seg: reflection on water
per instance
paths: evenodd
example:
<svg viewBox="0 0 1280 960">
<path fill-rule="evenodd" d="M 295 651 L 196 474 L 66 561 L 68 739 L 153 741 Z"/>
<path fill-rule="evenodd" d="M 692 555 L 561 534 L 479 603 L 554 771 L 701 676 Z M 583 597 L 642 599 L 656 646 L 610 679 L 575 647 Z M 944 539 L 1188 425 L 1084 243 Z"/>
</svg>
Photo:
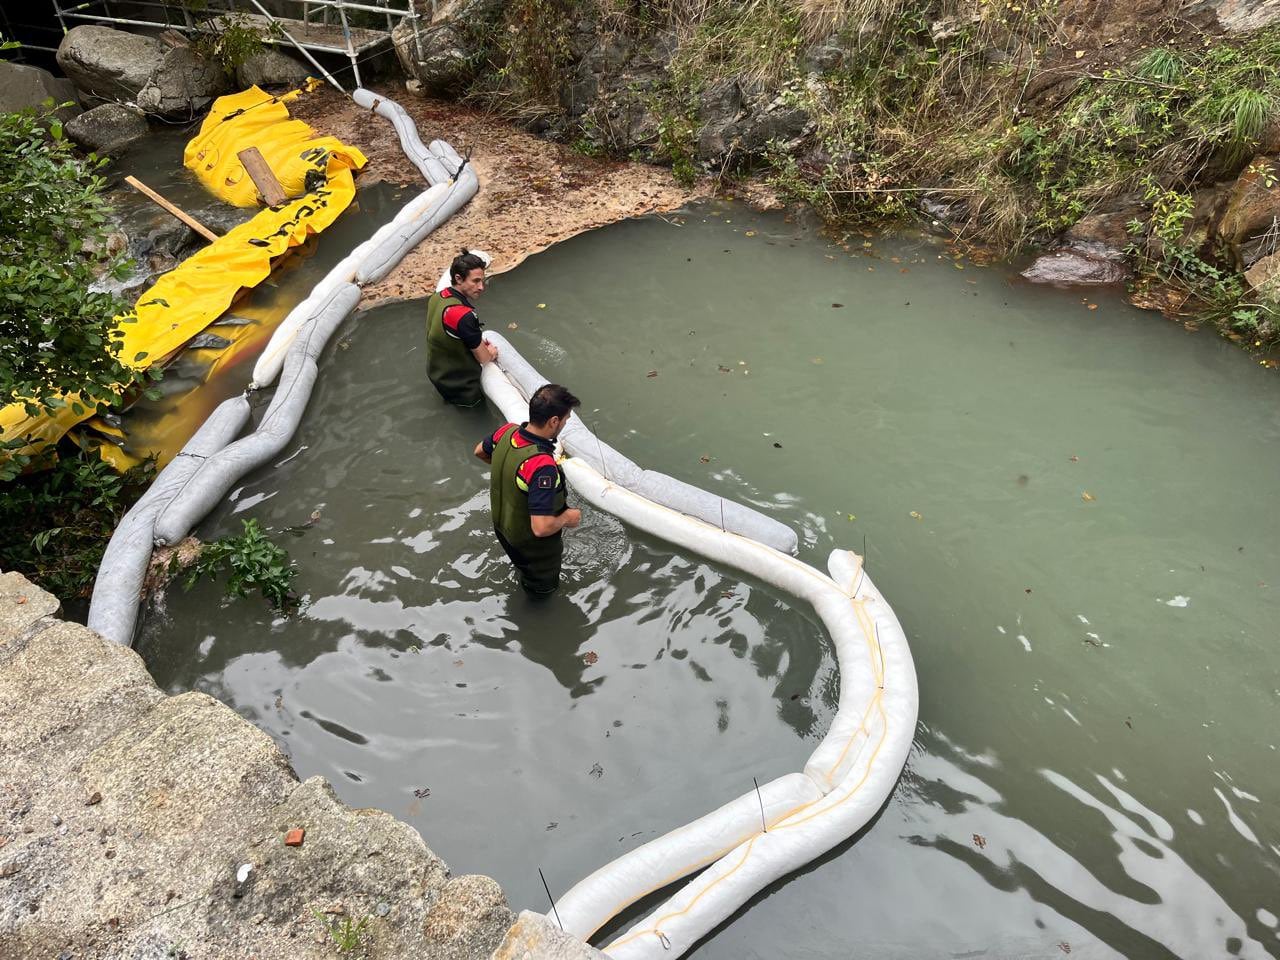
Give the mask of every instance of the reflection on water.
<svg viewBox="0 0 1280 960">
<path fill-rule="evenodd" d="M 865 549 L 869 569 L 908 630 L 921 682 L 921 718 L 913 754 L 895 794 L 866 833 L 766 891 L 695 950 L 700 957 L 1280 957 L 1280 773 L 1276 762 L 1280 661 L 1273 641 L 1280 573 L 1280 516 L 1247 492 L 1271 490 L 1280 471 L 1278 383 L 1237 350 L 1098 297 L 1021 287 L 1009 267 L 976 268 L 928 238 L 875 238 L 846 252 L 778 217 L 712 204 L 680 219 L 623 224 L 561 245 L 492 283 L 482 313 L 551 375 L 585 398 L 584 420 L 638 461 L 761 508 L 802 531 L 802 557 L 820 566 L 833 545 Z M 290 542 L 307 604 L 291 619 L 201 585 L 149 616 L 139 648 L 163 686 L 210 691 L 270 732 L 304 775 L 326 774 L 349 803 L 382 807 L 412 822 L 454 869 L 495 875 L 518 907 L 546 908 L 537 867 L 558 892 L 616 855 L 803 763 L 831 718 L 839 685 L 827 639 L 807 609 L 591 510 L 567 542 L 565 589 L 551 603 L 533 604 L 517 588 L 489 527 L 485 468 L 469 454 L 496 414 L 445 409 L 423 377 L 421 305 L 404 304 L 373 311 L 346 325 L 328 353 L 306 422 L 277 465 L 248 478 L 201 532 L 216 535 L 252 515 L 279 531 L 321 513 Z"/>
</svg>

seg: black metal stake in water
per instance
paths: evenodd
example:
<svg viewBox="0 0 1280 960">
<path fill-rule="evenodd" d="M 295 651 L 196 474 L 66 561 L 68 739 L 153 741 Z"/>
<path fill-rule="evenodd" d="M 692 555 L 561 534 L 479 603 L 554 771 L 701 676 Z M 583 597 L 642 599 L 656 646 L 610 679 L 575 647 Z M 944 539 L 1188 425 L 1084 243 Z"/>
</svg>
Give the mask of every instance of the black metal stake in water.
<svg viewBox="0 0 1280 960">
<path fill-rule="evenodd" d="M 564 930 L 563 925 L 558 915 L 555 905 L 554 899 L 551 894 L 546 880 L 541 867 L 538 867 L 538 871 L 552 908 L 553 913 L 563 933 Z"/>
<path fill-rule="evenodd" d="M 757 794 L 762 820 L 762 828 L 763 832 L 767 833 L 767 823 L 764 810 L 762 798 L 758 784 L 757 778 L 753 776 L 753 782 Z"/>
</svg>

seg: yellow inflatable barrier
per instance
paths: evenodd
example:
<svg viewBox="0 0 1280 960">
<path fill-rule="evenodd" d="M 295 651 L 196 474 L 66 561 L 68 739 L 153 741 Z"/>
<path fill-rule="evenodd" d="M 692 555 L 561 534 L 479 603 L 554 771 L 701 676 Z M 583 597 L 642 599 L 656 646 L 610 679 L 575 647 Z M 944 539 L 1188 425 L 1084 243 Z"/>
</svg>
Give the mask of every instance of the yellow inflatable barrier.
<svg viewBox="0 0 1280 960">
<path fill-rule="evenodd" d="M 279 206 L 267 208 L 196 253 L 164 275 L 139 298 L 133 311 L 121 318 L 119 357 L 124 365 L 142 370 L 162 361 L 224 313 L 242 289 L 254 287 L 271 273 L 273 259 L 329 226 L 354 198 L 355 188 L 352 172 L 366 163 L 363 153 L 332 138 L 309 141 L 328 155 L 323 168 L 312 163 L 309 169 L 324 169 L 328 177 L 323 185 Z M 217 143 L 234 158 L 236 142 L 225 134 L 238 130 L 240 149 L 257 144 L 280 175 L 263 144 L 287 141 L 257 123 L 255 115 L 283 117 L 292 151 L 299 145 L 297 121 L 290 121 L 281 101 L 295 97 L 299 91 L 273 98 L 256 88 L 216 100 L 209 118 L 219 117 Z M 29 442 L 16 453 L 35 456 L 96 411 L 75 396 L 61 396 L 59 408 L 30 417 L 22 401 L 0 408 L 0 440 L 23 437 Z M 201 134 L 187 146 L 187 155 L 196 155 L 193 146 L 210 133 L 202 128 Z M 286 163 L 284 169 L 295 170 L 295 165 Z M 298 174 L 298 182 L 305 180 L 305 172 Z"/>
<path fill-rule="evenodd" d="M 198 133 L 188 144 L 184 152 L 184 164 L 218 197 L 235 206 L 248 207 L 259 204 L 258 191 L 238 157 L 239 151 L 251 146 L 257 147 L 288 196 L 294 197 L 306 192 L 308 175 L 320 183 L 342 169 L 360 169 L 367 160 L 360 151 L 332 137 L 316 137 L 314 130 L 303 121 L 291 119 L 285 104 L 300 95 L 299 89 L 275 97 L 253 86 L 243 92 L 221 97 L 213 104 Z"/>
</svg>

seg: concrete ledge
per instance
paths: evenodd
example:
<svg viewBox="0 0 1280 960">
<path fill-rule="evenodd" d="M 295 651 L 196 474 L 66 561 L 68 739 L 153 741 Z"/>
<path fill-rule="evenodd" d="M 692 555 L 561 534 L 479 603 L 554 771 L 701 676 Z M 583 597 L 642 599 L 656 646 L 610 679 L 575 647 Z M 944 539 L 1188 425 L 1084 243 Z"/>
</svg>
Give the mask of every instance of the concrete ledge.
<svg viewBox="0 0 1280 960">
<path fill-rule="evenodd" d="M 133 960 L 333 958 L 337 948 L 331 929 L 368 919 L 354 955 L 376 960 L 482 960 L 509 946 L 523 959 L 600 956 L 530 912 L 515 921 L 498 884 L 485 876 L 453 876 L 412 827 L 383 812 L 346 808 L 321 777 L 300 784 L 287 759 L 268 736 L 217 700 L 196 692 L 168 698 L 156 688 L 138 655 L 79 625 L 57 620 L 57 600 L 14 573 L 0 574 L 0 955 L 6 960 L 117 958 Z M 286 833 L 302 830 L 301 845 L 285 844 Z"/>
</svg>

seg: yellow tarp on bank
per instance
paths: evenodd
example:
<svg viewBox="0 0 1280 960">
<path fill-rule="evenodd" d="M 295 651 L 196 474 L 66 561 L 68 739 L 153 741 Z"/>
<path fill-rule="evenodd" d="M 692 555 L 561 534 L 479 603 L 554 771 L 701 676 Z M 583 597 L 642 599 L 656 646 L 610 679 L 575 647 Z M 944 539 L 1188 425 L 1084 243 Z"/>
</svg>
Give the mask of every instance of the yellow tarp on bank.
<svg viewBox="0 0 1280 960">
<path fill-rule="evenodd" d="M 124 365 L 141 370 L 163 360 L 224 313 L 241 289 L 254 287 L 271 273 L 272 259 L 328 227 L 352 201 L 355 191 L 352 172 L 366 163 L 363 154 L 328 137 L 313 143 L 336 144 L 339 149 L 328 146 L 327 182 L 321 187 L 277 207 L 265 209 L 205 247 L 162 276 L 139 299 L 133 311 L 121 318 L 119 358 Z M 31 456 L 95 413 L 93 406 L 83 407 L 76 396 L 64 396 L 58 410 L 29 417 L 22 402 L 0 408 L 0 439 L 27 437 L 29 445 L 15 452 Z M 263 112 L 274 107 L 267 102 L 293 98 L 299 91 L 274 99 L 256 88 L 217 100 L 211 113 L 222 117 L 220 142 L 243 149 L 265 134 L 253 117 L 257 109 L 231 117 L 234 110 L 253 103 L 263 104 Z M 287 110 L 277 102 L 290 130 L 291 143 L 298 145 L 296 121 L 287 121 Z M 224 101 L 236 101 L 241 105 L 227 110 Z"/>
<path fill-rule="evenodd" d="M 258 191 L 237 155 L 248 147 L 258 147 L 288 197 L 297 196 L 305 191 L 307 174 L 313 172 L 323 180 L 343 169 L 361 169 L 367 160 L 359 150 L 329 136 L 315 138 L 315 131 L 303 121 L 290 119 L 285 103 L 296 98 L 302 92 L 297 90 L 274 97 L 254 86 L 243 92 L 222 97 L 215 101 L 196 136 L 188 144 L 184 152 L 184 165 L 195 173 L 205 186 L 226 202 L 242 207 L 255 206 L 259 201 Z"/>
</svg>

